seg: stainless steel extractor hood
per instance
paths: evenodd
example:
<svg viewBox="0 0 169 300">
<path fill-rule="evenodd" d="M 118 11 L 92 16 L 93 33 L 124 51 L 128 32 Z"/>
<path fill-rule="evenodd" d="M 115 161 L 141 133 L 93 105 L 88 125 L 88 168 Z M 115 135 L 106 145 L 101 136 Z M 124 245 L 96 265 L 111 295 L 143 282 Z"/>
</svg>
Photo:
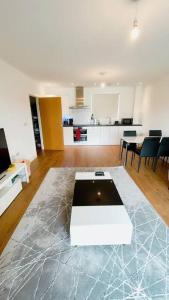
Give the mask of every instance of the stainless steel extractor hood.
<svg viewBox="0 0 169 300">
<path fill-rule="evenodd" d="M 75 88 L 75 92 L 76 96 L 75 101 L 75 105 L 73 106 L 68 107 L 71 109 L 87 109 L 88 107 L 88 106 L 84 104 L 84 88 L 81 86 L 79 86 Z"/>
</svg>

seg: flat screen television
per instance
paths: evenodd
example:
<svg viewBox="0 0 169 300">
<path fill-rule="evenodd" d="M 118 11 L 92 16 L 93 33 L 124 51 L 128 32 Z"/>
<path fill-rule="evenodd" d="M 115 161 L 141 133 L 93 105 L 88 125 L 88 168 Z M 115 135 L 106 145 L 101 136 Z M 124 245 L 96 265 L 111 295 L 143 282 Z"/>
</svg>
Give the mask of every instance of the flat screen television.
<svg viewBox="0 0 169 300">
<path fill-rule="evenodd" d="M 0 131 L 0 174 L 4 172 L 6 170 L 7 170 L 11 163 L 11 162 L 10 158 L 7 144 L 5 134 L 4 129 L 1 128 Z"/>
</svg>

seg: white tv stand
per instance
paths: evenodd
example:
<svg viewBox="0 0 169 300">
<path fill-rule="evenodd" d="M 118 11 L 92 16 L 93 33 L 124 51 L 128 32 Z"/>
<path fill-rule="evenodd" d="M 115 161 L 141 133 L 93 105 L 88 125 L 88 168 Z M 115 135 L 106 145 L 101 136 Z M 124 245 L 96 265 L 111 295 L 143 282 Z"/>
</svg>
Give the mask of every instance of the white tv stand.
<svg viewBox="0 0 169 300">
<path fill-rule="evenodd" d="M 9 171 L 9 170 L 0 175 L 0 217 L 3 213 L 16 197 L 20 192 L 22 189 L 22 182 L 29 182 L 29 176 L 27 170 L 26 164 L 24 163 L 15 163 L 15 167 Z"/>
</svg>

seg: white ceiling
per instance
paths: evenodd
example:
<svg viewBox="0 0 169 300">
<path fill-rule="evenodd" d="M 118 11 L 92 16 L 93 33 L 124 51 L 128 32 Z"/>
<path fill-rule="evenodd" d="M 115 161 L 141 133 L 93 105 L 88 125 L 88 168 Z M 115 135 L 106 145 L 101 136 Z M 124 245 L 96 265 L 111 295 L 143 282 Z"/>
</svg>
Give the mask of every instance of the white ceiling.
<svg viewBox="0 0 169 300">
<path fill-rule="evenodd" d="M 135 2 L 130 0 L 12 0 L 0 0 L 0 57 L 32 77 L 40 81 L 49 82 L 55 82 L 65 85 L 70 85 L 71 83 L 89 85 L 103 81 L 110 83 L 120 82 L 120 84 L 127 84 L 139 82 L 146 82 L 152 79 L 160 77 L 169 71 L 169 0 L 140 0 L 138 4 L 138 18 L 141 31 L 141 35 L 137 41 L 130 40 L 130 32 L 133 19 L 135 15 Z M 104 76 L 99 75 L 99 72 L 107 72 Z"/>
</svg>

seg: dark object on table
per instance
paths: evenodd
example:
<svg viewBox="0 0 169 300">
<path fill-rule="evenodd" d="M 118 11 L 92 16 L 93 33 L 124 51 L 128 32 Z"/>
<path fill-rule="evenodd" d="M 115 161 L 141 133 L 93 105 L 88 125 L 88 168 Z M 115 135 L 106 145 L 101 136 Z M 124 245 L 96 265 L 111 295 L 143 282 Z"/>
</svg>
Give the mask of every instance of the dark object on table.
<svg viewBox="0 0 169 300">
<path fill-rule="evenodd" d="M 104 172 L 102 171 L 96 171 L 95 174 L 95 176 L 104 176 Z"/>
</svg>

